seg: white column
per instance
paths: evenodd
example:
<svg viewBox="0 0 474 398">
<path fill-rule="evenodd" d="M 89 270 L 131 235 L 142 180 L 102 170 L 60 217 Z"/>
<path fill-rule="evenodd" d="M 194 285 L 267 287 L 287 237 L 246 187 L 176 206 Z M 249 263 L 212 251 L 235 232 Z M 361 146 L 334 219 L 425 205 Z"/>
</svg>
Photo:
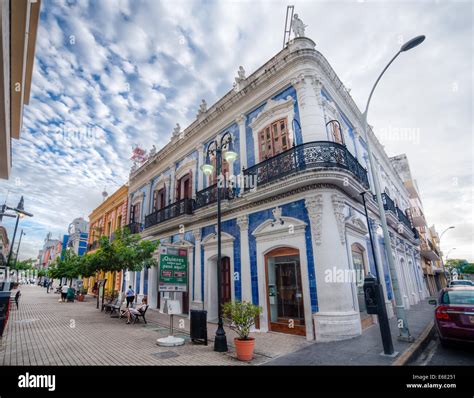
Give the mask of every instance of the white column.
<svg viewBox="0 0 474 398">
<path fill-rule="evenodd" d="M 195 239 L 195 248 L 194 265 L 195 263 L 194 270 L 194 289 L 193 287 L 194 295 L 194 299 L 192 299 L 192 307 L 196 309 L 203 309 L 202 296 L 202 290 L 203 288 L 201 284 L 202 273 L 201 270 L 201 229 L 196 229 L 192 231 Z"/>
<path fill-rule="evenodd" d="M 302 73 L 291 80 L 292 86 L 296 89 L 297 95 L 299 113 L 302 132 L 303 142 L 318 141 L 327 141 L 327 137 L 325 123 L 321 93 L 322 84 L 319 76 L 312 74 L 304 74 Z"/>
<path fill-rule="evenodd" d="M 197 190 L 200 191 L 203 189 L 203 174 L 200 168 L 204 163 L 204 145 L 200 145 L 198 148 L 198 165 L 197 169 L 196 178 L 198 178 L 198 186 Z"/>
<path fill-rule="evenodd" d="M 145 269 L 141 270 L 143 271 L 140 271 L 140 294 L 143 295 L 144 293 L 144 279 Z"/>
<path fill-rule="evenodd" d="M 246 134 L 246 127 L 245 129 L 246 118 L 245 114 L 241 114 L 235 119 L 238 125 L 239 129 L 239 152 L 240 150 L 239 156 L 241 167 L 247 168 L 247 152 L 246 147 L 247 149 Z M 234 170 L 234 175 L 240 174 L 240 170 Z"/>
<path fill-rule="evenodd" d="M 319 311 L 313 315 L 317 341 L 330 341 L 350 338 L 361 334 L 360 313 L 356 310 L 352 294 L 352 285 L 346 281 L 342 282 L 337 280 L 337 272 L 344 274 L 350 272 L 349 260 L 346 248 L 345 233 L 344 196 L 332 190 L 327 190 L 304 199 L 310 221 L 316 278 L 318 306 Z"/>
<path fill-rule="evenodd" d="M 237 218 L 237 223 L 240 229 L 240 247 L 241 253 L 240 257 L 241 261 L 240 268 L 240 276 L 241 283 L 242 301 L 252 302 L 251 278 L 250 261 L 249 245 L 248 230 L 248 218 L 246 214 Z"/>
</svg>

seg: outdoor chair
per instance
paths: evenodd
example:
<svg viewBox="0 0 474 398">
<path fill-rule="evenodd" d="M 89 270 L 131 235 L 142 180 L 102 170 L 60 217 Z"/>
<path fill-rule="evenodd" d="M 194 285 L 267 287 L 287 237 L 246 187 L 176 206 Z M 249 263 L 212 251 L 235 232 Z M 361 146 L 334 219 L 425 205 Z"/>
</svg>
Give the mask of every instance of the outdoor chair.
<svg viewBox="0 0 474 398">
<path fill-rule="evenodd" d="M 121 299 L 117 299 L 116 303 L 109 306 L 111 318 L 114 314 L 118 313 L 119 314 L 119 318 L 121 318 L 121 314 L 122 315 L 120 310 L 123 304 Z"/>
<path fill-rule="evenodd" d="M 147 322 L 145 318 L 145 314 L 149 306 L 150 305 L 146 305 L 145 309 L 143 310 L 139 310 L 139 314 L 133 314 L 134 319 L 133 323 L 136 324 L 134 323 L 138 322 L 140 317 L 143 318 L 144 323 L 146 324 Z"/>
<path fill-rule="evenodd" d="M 110 300 L 108 303 L 104 304 L 104 306 L 105 312 L 112 311 L 112 307 L 113 308 L 119 304 L 120 304 L 119 299 L 117 298 L 114 300 Z"/>
</svg>

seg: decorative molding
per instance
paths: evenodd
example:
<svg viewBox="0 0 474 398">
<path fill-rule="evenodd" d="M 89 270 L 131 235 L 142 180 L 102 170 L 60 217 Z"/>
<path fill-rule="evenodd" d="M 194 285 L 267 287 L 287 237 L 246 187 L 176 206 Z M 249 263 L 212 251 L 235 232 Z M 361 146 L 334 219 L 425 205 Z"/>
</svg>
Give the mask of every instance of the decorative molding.
<svg viewBox="0 0 474 398">
<path fill-rule="evenodd" d="M 333 207 L 334 214 L 336 221 L 340 237 L 341 244 L 345 244 L 345 217 L 344 213 L 345 205 L 345 197 L 341 195 L 337 194 L 332 194 L 331 199 Z"/>
<path fill-rule="evenodd" d="M 352 214 L 354 215 L 348 217 L 345 222 L 346 227 L 351 229 L 360 234 L 365 236 L 368 232 L 368 229 L 364 221 L 355 214 Z"/>
<path fill-rule="evenodd" d="M 239 114 L 236 118 L 235 116 L 235 122 L 239 125 L 245 124 L 246 120 L 246 115 L 242 113 L 243 114 Z"/>
<path fill-rule="evenodd" d="M 240 230 L 240 231 L 244 231 L 248 230 L 248 217 L 246 214 L 238 217 L 237 218 L 237 225 L 239 226 Z"/>
<path fill-rule="evenodd" d="M 323 205 L 323 194 L 317 194 L 313 196 L 305 199 L 305 206 L 307 210 L 310 219 L 311 231 L 316 245 L 320 245 L 322 242 L 322 227 Z"/>
<path fill-rule="evenodd" d="M 272 122 L 276 118 L 283 114 L 287 115 L 293 113 L 293 97 L 287 95 L 287 99 L 275 100 L 269 99 L 261 112 L 254 118 L 252 120 L 249 125 L 255 133 L 257 132 L 266 125 Z"/>
</svg>

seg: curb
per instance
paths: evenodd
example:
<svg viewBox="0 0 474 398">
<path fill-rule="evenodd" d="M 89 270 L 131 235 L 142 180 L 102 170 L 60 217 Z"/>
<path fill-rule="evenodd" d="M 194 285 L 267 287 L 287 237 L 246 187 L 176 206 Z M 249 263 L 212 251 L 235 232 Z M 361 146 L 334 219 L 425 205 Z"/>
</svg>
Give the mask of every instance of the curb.
<svg viewBox="0 0 474 398">
<path fill-rule="evenodd" d="M 435 332 L 434 322 L 432 319 L 420 335 L 410 347 L 401 354 L 398 359 L 393 362 L 391 366 L 404 366 L 415 359 L 420 353 L 428 344 Z"/>
</svg>

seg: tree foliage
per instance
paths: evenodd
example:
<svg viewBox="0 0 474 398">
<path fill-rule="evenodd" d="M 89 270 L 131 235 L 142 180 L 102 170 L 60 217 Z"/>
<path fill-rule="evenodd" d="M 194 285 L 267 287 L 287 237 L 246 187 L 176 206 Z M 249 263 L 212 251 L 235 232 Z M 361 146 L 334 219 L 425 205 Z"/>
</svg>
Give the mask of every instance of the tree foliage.
<svg viewBox="0 0 474 398">
<path fill-rule="evenodd" d="M 80 277 L 89 277 L 100 271 L 107 272 L 121 271 L 125 269 L 133 271 L 139 271 L 146 267 L 155 266 L 157 263 L 153 257 L 153 253 L 158 246 L 158 242 L 153 242 L 140 239 L 138 234 L 130 234 L 128 230 L 117 230 L 115 233 L 115 238 L 110 242 L 107 237 L 100 237 L 100 246 L 98 250 L 92 253 L 88 253 L 83 256 L 79 256 L 69 251 L 65 251 L 63 259 L 58 259 L 55 265 L 49 269 L 49 276 L 52 278 L 65 278 L 70 279 Z"/>
<path fill-rule="evenodd" d="M 35 261 L 36 260 L 29 258 L 31 259 L 23 260 L 18 260 L 15 265 L 14 261 L 11 267 L 11 269 L 15 269 L 19 271 L 29 270 L 33 269 L 33 268 Z"/>
</svg>

